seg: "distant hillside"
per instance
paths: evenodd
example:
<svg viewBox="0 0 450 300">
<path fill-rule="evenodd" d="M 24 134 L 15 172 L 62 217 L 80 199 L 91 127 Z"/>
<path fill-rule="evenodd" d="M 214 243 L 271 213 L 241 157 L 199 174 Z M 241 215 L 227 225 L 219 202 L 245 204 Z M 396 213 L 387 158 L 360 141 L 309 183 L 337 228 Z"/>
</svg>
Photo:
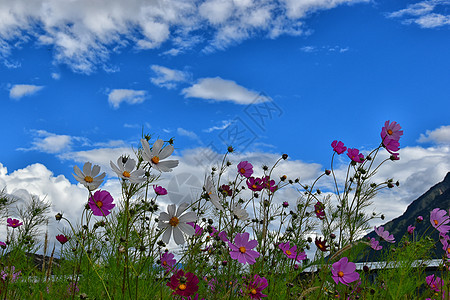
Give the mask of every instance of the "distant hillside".
<svg viewBox="0 0 450 300">
<path fill-rule="evenodd" d="M 430 225 L 430 211 L 435 208 L 439 208 L 447 210 L 450 208 L 450 171 L 446 176 L 443 181 L 433 186 L 424 194 L 410 204 L 404 214 L 384 224 L 384 228 L 394 235 L 396 241 L 400 241 L 403 236 L 407 231 L 407 227 L 410 225 L 416 225 L 415 234 L 421 236 Z M 442 249 L 441 243 L 437 243 L 437 248 L 434 254 L 434 258 L 441 258 L 444 253 Z M 417 224 L 416 219 L 419 215 L 423 217 L 423 222 Z M 371 237 L 377 237 L 376 233 L 373 231 L 364 238 Z M 438 239 L 438 233 L 434 232 L 431 237 L 436 240 Z M 376 256 L 371 259 L 373 260 L 377 260 Z"/>
</svg>

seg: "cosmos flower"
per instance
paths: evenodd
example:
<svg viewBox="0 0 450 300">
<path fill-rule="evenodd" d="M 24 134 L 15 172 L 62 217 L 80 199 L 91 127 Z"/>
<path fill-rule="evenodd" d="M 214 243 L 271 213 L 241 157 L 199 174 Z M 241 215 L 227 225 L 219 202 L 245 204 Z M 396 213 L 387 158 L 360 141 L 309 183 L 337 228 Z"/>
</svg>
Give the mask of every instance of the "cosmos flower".
<svg viewBox="0 0 450 300">
<path fill-rule="evenodd" d="M 195 294 L 198 290 L 199 279 L 196 275 L 190 272 L 184 273 L 184 270 L 178 270 L 175 274 L 171 276 L 170 281 L 166 285 L 174 291 L 171 295 L 177 295 L 187 297 Z"/>
<path fill-rule="evenodd" d="M 115 204 L 113 204 L 113 199 L 109 192 L 108 192 L 104 190 L 97 190 L 89 199 L 88 204 L 92 211 L 93 211 L 93 215 L 98 216 L 105 216 L 109 215 L 111 211 L 115 206 Z"/>
<path fill-rule="evenodd" d="M 56 238 L 62 245 L 66 243 L 71 238 L 62 234 L 59 235 L 57 235 Z"/>
<path fill-rule="evenodd" d="M 390 140 L 394 140 L 398 141 L 403 134 L 403 130 L 402 132 L 401 127 L 397 122 L 393 121 L 391 124 L 389 120 L 385 122 L 385 126 L 382 129 L 380 134 L 383 142 L 383 144 L 388 141 Z"/>
<path fill-rule="evenodd" d="M 5 242 L 0 241 L 0 247 L 3 249 L 5 249 L 7 246 Z"/>
<path fill-rule="evenodd" d="M 253 191 L 260 191 L 264 188 L 263 181 L 261 178 L 249 177 L 246 182 L 249 189 Z"/>
<path fill-rule="evenodd" d="M 352 282 L 356 281 L 360 279 L 360 275 L 354 270 L 356 270 L 356 266 L 353 262 L 348 262 L 348 258 L 347 257 L 343 257 L 337 262 L 332 265 L 332 277 L 336 284 L 340 282 L 344 284 L 345 285 L 347 285 Z"/>
<path fill-rule="evenodd" d="M 219 190 L 225 198 L 227 196 L 232 196 L 232 190 L 229 185 L 223 184 L 220 188 Z"/>
<path fill-rule="evenodd" d="M 192 222 L 189 222 L 185 223 L 191 226 L 195 229 L 195 234 L 193 235 L 198 236 L 202 235 L 203 231 L 203 228 L 196 224 L 197 223 Z"/>
<path fill-rule="evenodd" d="M 162 187 L 157 185 L 153 185 L 153 188 L 156 194 L 159 195 L 165 195 L 167 194 L 167 190 L 166 189 Z"/>
<path fill-rule="evenodd" d="M 427 284 L 431 289 L 432 290 L 436 292 L 440 292 L 440 290 L 443 286 L 444 284 L 443 280 L 439 277 L 438 277 L 433 274 L 426 277 L 426 282 Z"/>
<path fill-rule="evenodd" d="M 249 215 L 247 211 L 245 209 L 241 208 L 241 204 L 237 202 L 233 204 L 233 210 L 232 208 L 233 213 L 239 220 L 244 221 L 248 219 Z"/>
<path fill-rule="evenodd" d="M 315 240 L 315 244 L 317 248 L 323 252 L 328 251 L 329 245 L 326 245 L 326 240 L 323 240 L 322 242 L 322 237 L 318 238 L 316 236 Z"/>
<path fill-rule="evenodd" d="M 24 224 L 22 223 L 24 222 L 21 222 L 17 219 L 8 218 L 7 221 L 7 226 L 9 227 L 16 228 Z"/>
<path fill-rule="evenodd" d="M 185 243 L 185 239 L 183 233 L 189 236 L 193 236 L 196 230 L 191 226 L 186 223 L 189 222 L 193 222 L 197 221 L 197 215 L 193 212 L 185 212 L 185 211 L 189 205 L 186 203 L 182 203 L 177 210 L 175 204 L 167 205 L 167 213 L 162 211 L 159 218 L 158 227 L 161 229 L 165 229 L 165 230 L 162 236 L 162 241 L 167 244 L 168 244 L 173 231 L 173 237 L 176 244 L 180 245 Z"/>
<path fill-rule="evenodd" d="M 148 161 L 152 167 L 161 172 L 171 172 L 173 168 L 177 167 L 180 161 L 176 160 L 170 160 L 162 161 L 173 153 L 174 149 L 173 145 L 168 145 L 163 148 L 164 141 L 161 139 L 156 140 L 153 145 L 151 149 L 147 140 L 145 139 L 141 139 L 141 143 L 143 147 L 142 158 L 143 156 L 144 161 Z"/>
<path fill-rule="evenodd" d="M 408 234 L 412 235 L 415 229 L 415 226 L 409 225 L 407 229 Z"/>
<path fill-rule="evenodd" d="M 103 181 L 103 180 L 106 175 L 105 171 L 102 174 L 98 175 L 100 172 L 100 166 L 96 165 L 92 166 L 91 162 L 86 162 L 83 167 L 83 171 L 81 171 L 79 167 L 75 165 L 73 168 L 75 173 L 76 174 L 72 174 L 75 178 L 75 179 L 86 187 L 90 191 L 92 191 L 96 189 L 100 186 Z"/>
<path fill-rule="evenodd" d="M 133 159 L 122 156 L 117 159 L 117 166 L 110 160 L 110 165 L 112 169 L 117 175 L 118 177 L 136 184 L 144 182 L 146 180 L 144 176 L 146 170 L 140 169 L 134 170 L 137 162 Z"/>
<path fill-rule="evenodd" d="M 378 242 L 375 238 L 371 238 L 370 241 L 370 247 L 375 250 L 381 250 L 382 248 L 383 247 L 379 244 L 379 240 Z"/>
<path fill-rule="evenodd" d="M 450 218 L 445 210 L 442 210 L 438 208 L 436 208 L 431 211 L 430 216 L 430 221 L 432 226 L 437 229 L 440 233 L 444 234 L 450 230 L 450 226 L 445 224 L 447 224 L 450 222 Z"/>
<path fill-rule="evenodd" d="M 174 260 L 174 254 L 172 253 L 166 252 L 161 256 L 160 261 L 161 259 L 161 265 L 166 271 L 170 270 L 175 266 L 176 262 L 175 258 Z"/>
<path fill-rule="evenodd" d="M 291 247 L 289 241 L 286 243 L 280 243 L 278 246 L 288 258 L 295 259 L 299 262 L 306 259 L 306 257 L 307 257 L 305 252 L 297 252 L 297 246 L 295 245 Z"/>
<path fill-rule="evenodd" d="M 384 240 L 390 243 L 395 243 L 395 239 L 394 236 L 387 231 L 385 231 L 383 226 L 379 226 L 378 229 L 375 225 L 374 230 L 377 234 L 379 236 Z"/>
<path fill-rule="evenodd" d="M 264 187 L 270 191 L 271 192 L 275 192 L 277 190 L 278 186 L 276 185 L 274 180 L 271 180 L 269 176 L 264 176 L 262 179 Z"/>
<path fill-rule="evenodd" d="M 322 220 L 325 216 L 325 210 L 324 212 L 325 207 L 324 204 L 319 201 L 314 205 L 314 211 L 317 217 L 318 218 Z"/>
<path fill-rule="evenodd" d="M 267 279 L 256 274 L 253 279 L 253 281 L 248 284 L 249 285 L 244 286 L 244 291 L 241 292 L 246 295 L 249 296 L 251 300 L 252 299 L 259 300 L 264 297 L 267 297 L 267 295 L 261 293 L 267 286 L 268 288 L 268 283 Z"/>
<path fill-rule="evenodd" d="M 218 195 L 217 196 L 217 191 L 215 187 L 211 176 L 208 176 L 206 180 L 205 187 L 206 192 L 208 195 L 211 202 L 219 211 L 223 211 L 224 209 L 220 202 L 220 199 Z"/>
<path fill-rule="evenodd" d="M 339 155 L 343 153 L 347 150 L 347 147 L 345 147 L 343 142 L 341 141 L 334 140 L 331 144 L 332 147 L 335 152 Z"/>
<path fill-rule="evenodd" d="M 257 251 L 251 250 L 257 246 L 258 242 L 254 240 L 249 241 L 249 233 L 245 232 L 246 233 L 237 233 L 234 240 L 234 244 L 227 242 L 231 250 L 230 253 L 231 258 L 236 260 L 237 259 L 239 263 L 246 264 L 244 263 L 253 264 L 257 261 L 254 260 L 260 256 L 260 255 Z"/>
<path fill-rule="evenodd" d="M 242 176 L 248 178 L 253 174 L 253 168 L 252 164 L 247 161 L 242 161 L 237 165 L 238 173 Z"/>
<path fill-rule="evenodd" d="M 364 160 L 364 155 L 360 153 L 359 154 L 359 150 L 355 148 L 350 148 L 347 150 L 347 154 L 349 158 L 353 161 L 358 163 L 362 163 Z"/>
</svg>

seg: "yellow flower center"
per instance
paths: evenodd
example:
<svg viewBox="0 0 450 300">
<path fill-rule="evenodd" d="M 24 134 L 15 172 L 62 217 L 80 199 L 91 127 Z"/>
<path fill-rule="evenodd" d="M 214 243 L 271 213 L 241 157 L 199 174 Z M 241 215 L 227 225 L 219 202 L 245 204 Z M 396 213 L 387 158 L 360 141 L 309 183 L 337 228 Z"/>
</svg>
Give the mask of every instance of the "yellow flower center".
<svg viewBox="0 0 450 300">
<path fill-rule="evenodd" d="M 394 132 L 390 129 L 386 132 L 390 135 L 394 134 L 392 133 Z"/>
<path fill-rule="evenodd" d="M 290 250 L 286 250 L 286 254 L 289 255 L 293 254 L 292 253 Z"/>
<path fill-rule="evenodd" d="M 179 224 L 179 220 L 178 218 L 174 216 L 175 217 L 173 217 L 169 220 L 169 224 L 173 227 L 175 227 Z"/>
<path fill-rule="evenodd" d="M 130 177 L 130 173 L 128 171 L 124 171 L 122 175 L 125 177 L 129 178 Z"/>
<path fill-rule="evenodd" d="M 154 156 L 151 160 L 154 164 L 158 164 L 160 160 L 158 156 Z"/>
<path fill-rule="evenodd" d="M 251 292 L 251 294 L 255 295 L 257 293 L 256 289 L 252 289 Z"/>
<path fill-rule="evenodd" d="M 244 247 L 239 247 L 239 251 L 242 253 L 246 253 L 246 248 Z"/>
<path fill-rule="evenodd" d="M 240 173 L 245 174 L 245 170 L 246 169 L 242 168 L 240 169 Z"/>
<path fill-rule="evenodd" d="M 178 289 L 182 290 L 182 291 L 186 289 L 187 287 L 187 285 L 185 284 L 180 284 L 178 287 Z"/>
<path fill-rule="evenodd" d="M 162 265 L 163 264 L 165 267 L 167 265 L 167 261 L 163 261 Z"/>
<path fill-rule="evenodd" d="M 256 184 L 253 184 L 252 187 L 254 189 L 258 188 L 257 187 Z"/>
<path fill-rule="evenodd" d="M 435 225 L 437 226 L 438 225 L 438 221 L 436 220 L 434 220 Z"/>
<path fill-rule="evenodd" d="M 450 253 L 450 246 L 448 249 L 447 247 L 447 252 Z"/>
<path fill-rule="evenodd" d="M 85 176 L 84 180 L 89 183 L 92 183 L 93 182 L 93 178 L 90 176 Z"/>
<path fill-rule="evenodd" d="M 343 277 L 344 275 L 345 274 L 341 271 L 339 271 L 338 274 L 339 277 Z"/>
<path fill-rule="evenodd" d="M 101 208 L 103 205 L 104 204 L 100 201 L 97 201 L 96 203 L 97 207 Z"/>
</svg>

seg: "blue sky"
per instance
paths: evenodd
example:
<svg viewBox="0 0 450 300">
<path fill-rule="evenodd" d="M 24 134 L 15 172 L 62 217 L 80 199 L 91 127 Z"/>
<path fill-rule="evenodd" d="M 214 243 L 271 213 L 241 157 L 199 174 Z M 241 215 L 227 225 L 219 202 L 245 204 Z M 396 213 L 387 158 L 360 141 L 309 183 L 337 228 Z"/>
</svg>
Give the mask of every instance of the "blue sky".
<svg viewBox="0 0 450 300">
<path fill-rule="evenodd" d="M 56 211 L 71 201 L 69 195 L 84 195 L 71 174 L 74 165 L 82 166 L 87 160 L 100 164 L 109 175 L 105 187 L 113 188 L 114 176 L 107 166 L 131 146 L 137 147 L 142 132 L 164 139 L 174 138 L 181 172 L 194 172 L 199 178 L 204 171 L 195 161 L 201 157 L 207 166 L 206 153 L 223 153 L 229 143 L 237 149 L 236 159 L 253 159 L 254 164 L 273 163 L 281 153 L 289 153 L 291 163 L 286 168 L 308 181 L 328 166 L 332 154 L 330 144 L 334 139 L 342 140 L 347 146 L 368 150 L 379 145 L 381 128 L 386 120 L 399 121 L 405 133 L 401 140 L 400 162 L 388 167 L 383 175 L 400 179 L 402 188 L 375 204 L 378 210 L 387 209 L 389 219 L 401 213 L 409 202 L 442 179 L 450 169 L 450 105 L 449 14 L 450 0 L 420 1 L 285 0 L 273 1 L 229 0 L 184 1 L 95 1 L 50 1 L 0 0 L 0 93 L 2 140 L 2 154 L 0 158 L 0 188 L 5 187 L 10 194 L 25 188 L 51 200 Z M 237 141 L 231 137 L 236 130 L 243 133 Z"/>
</svg>

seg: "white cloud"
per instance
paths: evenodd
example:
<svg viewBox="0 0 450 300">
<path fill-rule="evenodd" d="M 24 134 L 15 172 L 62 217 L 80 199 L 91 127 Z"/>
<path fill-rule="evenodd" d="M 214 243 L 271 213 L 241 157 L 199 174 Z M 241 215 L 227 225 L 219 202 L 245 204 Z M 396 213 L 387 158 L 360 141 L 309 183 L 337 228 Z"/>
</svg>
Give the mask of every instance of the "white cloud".
<svg viewBox="0 0 450 300">
<path fill-rule="evenodd" d="M 176 87 L 177 83 L 182 82 L 188 81 L 190 77 L 189 73 L 184 71 L 169 69 L 169 68 L 157 65 L 152 65 L 151 68 L 157 76 L 151 78 L 151 82 L 156 85 L 160 87 L 164 87 L 168 89 L 172 89 Z"/>
<path fill-rule="evenodd" d="M 100 67 L 104 69 L 108 62 L 110 55 L 131 48 L 135 50 L 156 49 L 166 43 L 172 48 L 164 53 L 171 55 L 175 55 L 203 42 L 202 48 L 207 52 L 225 48 L 249 38 L 262 37 L 275 38 L 283 34 L 298 35 L 303 33 L 303 20 L 312 12 L 329 9 L 342 5 L 369 1 L 361 0 L 284 0 L 280 1 L 262 0 L 258 1 L 242 0 L 206 0 L 196 1 L 174 0 L 159 1 L 141 0 L 128 1 L 116 0 L 77 0 L 73 1 L 23 0 L 8 1 L 2 0 L 0 4 L 0 57 L 4 62 L 15 49 L 28 42 L 52 48 L 55 63 L 68 65 L 74 72 L 91 73 Z"/>
<path fill-rule="evenodd" d="M 143 103 L 147 97 L 147 92 L 143 90 L 120 89 L 114 89 L 109 92 L 108 97 L 108 101 L 111 106 L 115 109 L 119 109 L 121 102 L 125 102 L 131 105 Z"/>
<path fill-rule="evenodd" d="M 195 140 L 199 140 L 199 138 L 195 132 L 186 130 L 187 129 L 181 128 L 177 128 L 177 134 L 181 136 L 185 136 L 191 139 Z"/>
<path fill-rule="evenodd" d="M 426 0 L 413 4 L 409 4 L 406 8 L 387 14 L 387 17 L 392 18 L 403 18 L 402 23 L 406 24 L 410 24 L 414 23 L 423 28 L 433 28 L 440 27 L 450 24 L 450 15 L 446 14 L 442 14 L 441 12 L 445 13 L 448 8 L 450 1 L 446 0 Z"/>
<path fill-rule="evenodd" d="M 425 134 L 421 134 L 418 140 L 416 140 L 420 143 L 427 143 L 429 142 L 437 144 L 445 144 L 450 145 L 450 125 L 446 125 L 448 126 L 442 126 L 434 130 L 427 130 Z"/>
<path fill-rule="evenodd" d="M 69 150 L 72 143 L 74 139 L 79 140 L 80 139 L 76 137 L 72 137 L 68 135 L 60 135 L 48 132 L 44 130 L 31 130 L 32 134 L 34 135 L 32 143 L 32 147 L 28 148 L 19 148 L 16 150 L 27 151 L 31 151 L 31 150 L 55 154 L 53 153 L 58 153 Z"/>
<path fill-rule="evenodd" d="M 223 130 L 227 128 L 227 127 L 233 123 L 233 120 L 222 120 L 222 125 L 218 126 L 214 126 L 206 129 L 202 131 L 209 133 L 216 130 Z"/>
<path fill-rule="evenodd" d="M 201 78 L 192 86 L 182 90 L 182 94 L 187 98 L 199 98 L 218 101 L 229 101 L 238 104 L 242 104 L 259 103 L 269 101 L 271 100 L 265 96 L 262 96 L 256 92 L 239 85 L 234 81 L 230 80 L 226 80 L 219 77 L 212 78 Z"/>
<path fill-rule="evenodd" d="M 43 88 L 43 86 L 32 85 L 22 84 L 16 84 L 11 87 L 9 95 L 11 99 L 19 99 L 25 96 L 29 96 L 34 94 Z"/>
<path fill-rule="evenodd" d="M 62 74 L 58 73 L 55 72 L 51 74 L 51 77 L 55 80 L 59 80 L 61 77 L 61 75 Z"/>
</svg>

